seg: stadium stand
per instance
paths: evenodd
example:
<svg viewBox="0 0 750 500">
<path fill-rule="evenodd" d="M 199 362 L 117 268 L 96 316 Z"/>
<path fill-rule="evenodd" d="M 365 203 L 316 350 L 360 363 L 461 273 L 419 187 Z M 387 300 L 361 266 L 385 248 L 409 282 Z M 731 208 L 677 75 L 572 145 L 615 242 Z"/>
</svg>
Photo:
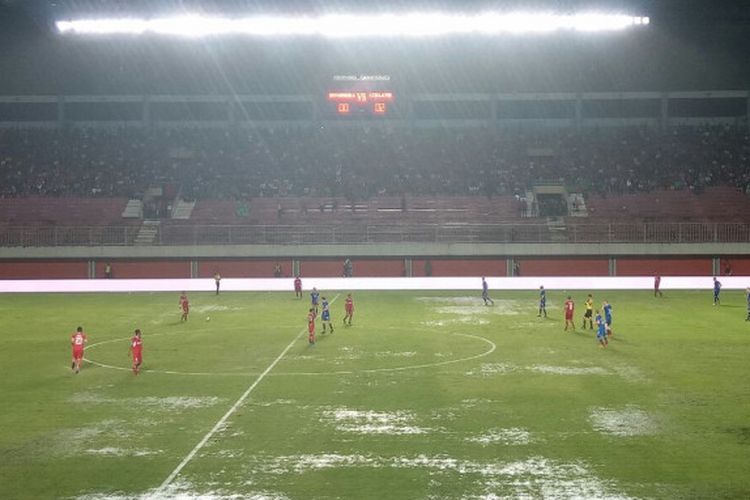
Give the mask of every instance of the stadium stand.
<svg viewBox="0 0 750 500">
<path fill-rule="evenodd" d="M 0 196 L 133 196 L 156 185 L 171 186 L 185 199 L 218 200 L 276 197 L 330 197 L 356 201 L 367 200 L 377 196 L 426 195 L 471 196 L 522 195 L 530 186 L 542 181 L 562 183 L 584 193 L 613 194 L 685 189 L 698 192 L 710 186 L 727 185 L 747 191 L 750 186 L 750 173 L 747 168 L 750 146 L 747 129 L 727 126 L 708 126 L 693 128 L 677 128 L 668 133 L 642 128 L 594 129 L 579 133 L 571 130 L 499 131 L 483 129 L 461 131 L 438 129 L 389 129 L 384 127 L 341 129 L 290 128 L 257 130 L 147 129 L 76 129 L 53 130 L 13 129 L 0 131 Z"/>
<path fill-rule="evenodd" d="M 493 130 L 399 129 L 359 127 L 330 130 L 298 127 L 253 130 L 229 129 L 140 129 L 136 128 L 0 129 L 0 190 L 0 221 L 5 229 L 5 245 L 50 244 L 183 244 L 299 242 L 432 241 L 584 242 L 589 241 L 735 241 L 743 236 L 750 207 L 749 139 L 746 127 L 704 126 L 661 131 L 634 127 L 585 130 Z M 534 204 L 537 185 L 561 194 L 542 207 Z M 144 219 L 124 215 L 133 199 L 141 200 Z"/>
</svg>

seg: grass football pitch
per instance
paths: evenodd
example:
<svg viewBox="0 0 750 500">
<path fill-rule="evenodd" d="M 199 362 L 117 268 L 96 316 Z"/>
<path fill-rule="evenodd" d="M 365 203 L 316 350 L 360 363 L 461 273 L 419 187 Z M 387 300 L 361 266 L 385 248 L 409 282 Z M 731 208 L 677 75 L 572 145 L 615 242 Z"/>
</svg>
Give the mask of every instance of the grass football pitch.
<svg viewBox="0 0 750 500">
<path fill-rule="evenodd" d="M 598 348 L 593 331 L 581 329 L 584 293 L 576 293 L 576 332 L 562 332 L 562 291 L 549 291 L 548 319 L 538 318 L 536 292 L 494 292 L 495 306 L 484 307 L 477 292 L 357 292 L 353 327 L 342 326 L 344 293 L 324 293 L 332 302 L 334 333 L 322 334 L 319 320 L 317 345 L 308 346 L 305 319 L 309 296 L 297 301 L 291 293 L 192 293 L 190 321 L 179 323 L 178 294 L 0 295 L 5 349 L 0 378 L 0 498 L 345 498 L 750 498 L 750 329 L 743 292 L 724 291 L 720 308 L 711 306 L 711 291 L 670 292 L 658 300 L 648 292 L 596 292 L 594 299 L 614 304 L 613 336 L 607 349 Z M 70 370 L 70 334 L 81 324 L 90 338 L 83 370 L 76 376 Z M 129 369 L 128 340 L 135 327 L 143 329 L 144 371 L 136 377 Z"/>
</svg>

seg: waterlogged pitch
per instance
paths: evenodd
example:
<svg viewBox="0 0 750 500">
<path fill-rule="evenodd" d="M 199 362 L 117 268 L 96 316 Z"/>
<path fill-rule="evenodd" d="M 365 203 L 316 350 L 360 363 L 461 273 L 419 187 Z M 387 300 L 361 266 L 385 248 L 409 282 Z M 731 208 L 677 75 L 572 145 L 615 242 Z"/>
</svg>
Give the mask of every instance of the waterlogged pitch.
<svg viewBox="0 0 750 500">
<path fill-rule="evenodd" d="M 596 304 L 606 299 L 614 305 L 613 337 L 607 349 L 599 349 L 592 331 L 581 329 L 585 293 L 576 293 L 576 332 L 562 332 L 562 291 L 549 291 L 547 319 L 537 317 L 536 293 L 494 293 L 495 306 L 484 307 L 478 292 L 356 292 L 353 326 L 342 325 L 344 294 L 322 292 L 330 301 L 335 332 L 323 334 L 318 320 L 316 345 L 308 346 L 306 315 L 309 302 L 283 293 L 192 293 L 190 321 L 181 324 L 177 294 L 81 295 L 0 295 L 6 346 L 0 381 L 4 409 L 0 413 L 0 498 L 407 498 L 750 498 L 750 386 L 748 379 L 750 323 L 745 322 L 745 297 L 739 292 L 724 292 L 721 307 L 712 307 L 710 292 L 667 292 L 661 300 L 646 292 L 595 293 Z M 83 370 L 76 376 L 70 370 L 70 334 L 81 324 L 90 338 Z M 137 377 L 130 371 L 127 342 L 134 328 L 143 329 L 144 367 Z"/>
</svg>

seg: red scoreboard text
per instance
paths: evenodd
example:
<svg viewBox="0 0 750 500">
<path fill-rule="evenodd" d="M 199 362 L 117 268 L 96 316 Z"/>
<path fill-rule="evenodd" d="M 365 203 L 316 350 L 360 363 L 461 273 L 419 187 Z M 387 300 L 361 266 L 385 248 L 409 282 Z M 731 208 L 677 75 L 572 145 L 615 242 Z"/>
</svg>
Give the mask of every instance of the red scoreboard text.
<svg viewBox="0 0 750 500">
<path fill-rule="evenodd" d="M 361 113 L 366 112 L 375 115 L 384 115 L 387 113 L 389 104 L 393 102 L 394 96 L 392 92 L 388 91 L 358 91 L 334 91 L 328 92 L 327 97 L 328 101 L 335 104 L 336 113 L 343 116 L 350 115 L 356 112 Z"/>
</svg>

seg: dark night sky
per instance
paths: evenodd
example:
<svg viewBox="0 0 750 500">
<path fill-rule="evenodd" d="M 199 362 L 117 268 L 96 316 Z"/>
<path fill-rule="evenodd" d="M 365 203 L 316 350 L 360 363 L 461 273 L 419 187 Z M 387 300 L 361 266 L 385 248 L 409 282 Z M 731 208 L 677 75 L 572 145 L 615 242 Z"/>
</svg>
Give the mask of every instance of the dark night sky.
<svg viewBox="0 0 750 500">
<path fill-rule="evenodd" d="M 362 9 L 364 2 L 351 0 L 272 1 L 142 0 L 0 0 L 0 93 L 155 93 L 297 92 L 316 91 L 320 81 L 341 72 L 373 72 L 394 74 L 402 85 L 414 91 L 552 91 L 750 89 L 750 0 L 628 0 L 446 1 L 385 0 L 377 4 L 379 9 L 481 10 L 542 9 L 566 12 L 581 10 L 619 11 L 652 17 L 652 24 L 647 28 L 618 34 L 558 34 L 551 37 L 487 38 L 475 37 L 401 41 L 258 40 L 235 38 L 201 42 L 160 38 L 124 38 L 74 39 L 61 37 L 52 30 L 52 20 L 83 15 L 142 15 L 190 11 L 219 12 L 253 12 L 273 10 L 296 13 Z"/>
</svg>

